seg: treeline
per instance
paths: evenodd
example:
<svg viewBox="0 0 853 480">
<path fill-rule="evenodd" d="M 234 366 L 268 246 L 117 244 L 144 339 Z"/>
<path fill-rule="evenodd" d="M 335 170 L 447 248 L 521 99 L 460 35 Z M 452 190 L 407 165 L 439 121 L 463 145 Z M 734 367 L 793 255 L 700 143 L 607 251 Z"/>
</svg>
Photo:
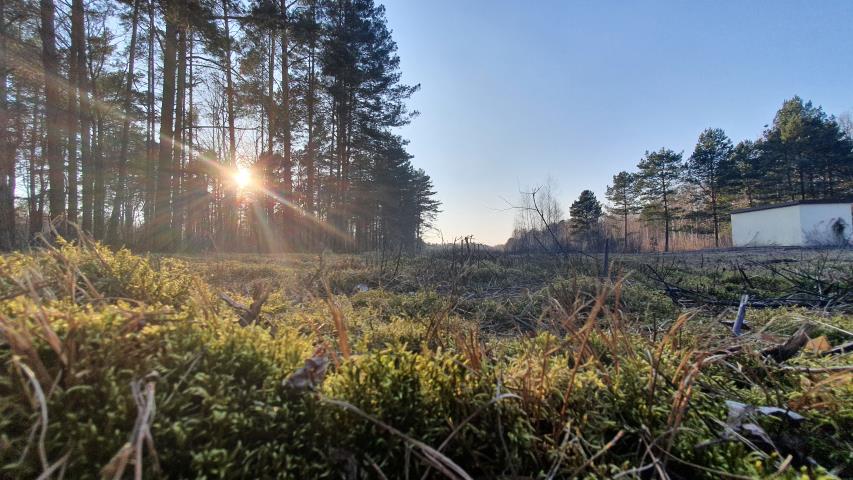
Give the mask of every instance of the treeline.
<svg viewBox="0 0 853 480">
<path fill-rule="evenodd" d="M 828 115 L 820 108 L 795 96 L 785 101 L 759 139 L 733 143 L 722 129 L 709 128 L 701 133 L 690 156 L 667 148 L 646 152 L 633 172 L 623 171 L 616 174 L 605 192 L 608 205 L 604 208 L 592 192 L 586 189 L 572 206 L 569 221 L 563 220 L 548 189 L 539 192 L 540 202 L 533 202 L 535 196 L 523 203 L 514 234 L 505 247 L 510 251 L 575 249 L 580 250 L 601 250 L 606 238 L 615 239 L 611 245 L 628 252 L 646 249 L 670 251 L 673 235 L 690 235 L 695 238 L 710 237 L 710 246 L 727 246 L 731 209 L 810 199 L 850 199 L 853 195 L 853 123 L 848 115 L 838 118 Z M 659 237 L 647 235 L 650 228 L 660 232 Z"/>
<path fill-rule="evenodd" d="M 261 0 L 249 3 L 238 0 L 135 0 L 55 1 L 0 0 L 0 209 L 0 249 L 16 248 L 54 224 L 63 235 L 74 235 L 73 223 L 104 242 L 162 251 L 215 249 L 230 250 L 284 251 L 325 249 L 350 250 L 416 247 L 438 209 L 430 177 L 412 165 L 405 140 L 394 132 L 414 117 L 405 104 L 418 87 L 402 84 L 398 54 L 382 8 L 371 0 Z"/>
</svg>

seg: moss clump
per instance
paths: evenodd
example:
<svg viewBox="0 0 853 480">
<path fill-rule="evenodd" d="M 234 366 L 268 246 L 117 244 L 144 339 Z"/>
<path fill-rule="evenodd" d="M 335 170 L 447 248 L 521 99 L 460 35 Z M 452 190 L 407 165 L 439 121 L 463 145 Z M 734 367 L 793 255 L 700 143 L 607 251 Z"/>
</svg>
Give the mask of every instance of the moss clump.
<svg viewBox="0 0 853 480">
<path fill-rule="evenodd" d="M 583 306 L 583 310 L 587 311 L 591 309 L 595 299 L 603 292 L 606 296 L 604 305 L 612 311 L 619 311 L 635 319 L 640 318 L 656 318 L 662 321 L 673 320 L 680 311 L 679 307 L 661 291 L 642 283 L 626 280 L 620 283 L 617 288 L 608 288 L 598 279 L 586 276 L 560 279 L 551 284 L 543 294 L 560 302 L 564 307 L 573 306 Z"/>
</svg>

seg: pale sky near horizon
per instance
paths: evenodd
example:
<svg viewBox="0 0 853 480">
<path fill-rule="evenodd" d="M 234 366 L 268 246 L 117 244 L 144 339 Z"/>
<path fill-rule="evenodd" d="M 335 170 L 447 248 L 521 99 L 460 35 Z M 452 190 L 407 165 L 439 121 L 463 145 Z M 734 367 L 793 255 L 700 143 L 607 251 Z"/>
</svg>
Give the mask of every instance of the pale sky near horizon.
<svg viewBox="0 0 853 480">
<path fill-rule="evenodd" d="M 602 202 L 607 184 L 618 170 L 632 170 L 645 151 L 666 147 L 690 154 L 700 131 L 708 127 L 722 127 L 734 141 L 757 138 L 784 100 L 797 94 L 836 115 L 853 110 L 853 0 L 789 1 L 640 1 L 376 0 L 386 5 L 388 21 L 398 45 L 404 82 L 422 84 L 409 105 L 422 114 L 400 132 L 409 139 L 415 165 L 424 169 L 433 179 L 442 206 L 436 224 L 445 240 L 469 234 L 487 244 L 502 244 L 511 234 L 514 214 L 503 200 L 516 201 L 520 190 L 553 178 L 564 212 L 583 189 L 592 189 Z"/>
</svg>

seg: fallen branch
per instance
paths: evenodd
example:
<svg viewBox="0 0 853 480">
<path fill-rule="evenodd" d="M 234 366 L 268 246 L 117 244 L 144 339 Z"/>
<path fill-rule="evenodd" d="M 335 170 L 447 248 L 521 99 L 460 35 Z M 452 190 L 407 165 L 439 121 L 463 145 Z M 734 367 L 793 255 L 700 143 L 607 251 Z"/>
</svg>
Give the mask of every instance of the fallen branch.
<svg viewBox="0 0 853 480">
<path fill-rule="evenodd" d="M 772 273 L 779 276 L 795 286 L 784 295 L 775 298 L 759 299 L 748 302 L 748 306 L 752 308 L 804 307 L 806 308 L 839 311 L 847 311 L 851 309 L 849 289 L 829 289 L 819 288 L 815 292 L 802 286 L 802 282 L 809 281 L 820 284 L 821 280 L 804 274 L 800 275 L 800 280 L 784 274 L 775 269 L 770 269 Z M 651 278 L 662 285 L 667 295 L 677 304 L 684 306 L 699 304 L 704 306 L 733 307 L 741 305 L 739 301 L 722 299 L 711 294 L 690 289 L 668 280 L 650 264 L 643 264 Z"/>
<path fill-rule="evenodd" d="M 837 346 L 825 352 L 823 352 L 823 356 L 844 354 L 845 353 L 853 352 L 853 341 L 852 341 Z"/>
<path fill-rule="evenodd" d="M 253 301 L 251 305 L 247 307 L 241 303 L 235 300 L 225 293 L 220 293 L 220 298 L 233 309 L 235 310 L 240 318 L 240 325 L 244 327 L 256 323 L 259 317 L 262 307 L 269 297 L 271 290 L 268 284 L 256 284 L 252 289 L 252 295 Z"/>
<path fill-rule="evenodd" d="M 572 474 L 567 478 L 577 478 L 578 474 L 588 467 L 593 461 L 602 455 L 610 449 L 621 439 L 625 432 L 624 430 L 620 430 L 606 445 L 591 457 L 583 464 L 572 472 Z"/>
<path fill-rule="evenodd" d="M 765 356 L 773 358 L 775 361 L 780 363 L 793 357 L 806 345 L 809 340 L 807 333 L 807 325 L 804 325 L 783 344 L 772 347 L 761 352 Z"/>
<path fill-rule="evenodd" d="M 853 371 L 853 365 L 844 365 L 842 366 L 818 367 L 785 366 L 781 368 L 784 370 L 793 371 L 805 373 L 809 374 L 814 373 L 825 373 L 844 372 Z"/>
</svg>

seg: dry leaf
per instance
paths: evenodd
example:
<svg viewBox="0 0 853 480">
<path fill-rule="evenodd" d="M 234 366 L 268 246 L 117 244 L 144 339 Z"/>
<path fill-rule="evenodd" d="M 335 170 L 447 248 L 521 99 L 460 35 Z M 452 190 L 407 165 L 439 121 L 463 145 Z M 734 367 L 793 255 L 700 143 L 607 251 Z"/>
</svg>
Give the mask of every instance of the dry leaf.
<svg viewBox="0 0 853 480">
<path fill-rule="evenodd" d="M 832 346 L 827 339 L 826 335 L 822 335 L 818 337 L 808 341 L 804 348 L 806 350 L 816 354 L 824 352 L 830 350 Z"/>
</svg>

